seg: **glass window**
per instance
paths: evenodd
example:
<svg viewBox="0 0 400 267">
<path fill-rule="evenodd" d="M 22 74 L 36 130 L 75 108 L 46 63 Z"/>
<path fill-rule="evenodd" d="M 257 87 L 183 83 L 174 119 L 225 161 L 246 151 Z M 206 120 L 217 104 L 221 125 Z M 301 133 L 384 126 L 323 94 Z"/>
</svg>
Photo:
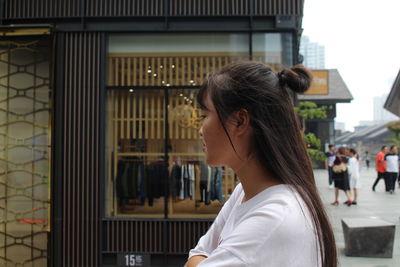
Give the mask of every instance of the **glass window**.
<svg viewBox="0 0 400 267">
<path fill-rule="evenodd" d="M 253 59 L 259 61 L 265 62 L 276 70 L 280 70 L 284 67 L 288 67 L 293 65 L 293 48 L 292 33 L 257 33 L 253 35 Z"/>
</svg>

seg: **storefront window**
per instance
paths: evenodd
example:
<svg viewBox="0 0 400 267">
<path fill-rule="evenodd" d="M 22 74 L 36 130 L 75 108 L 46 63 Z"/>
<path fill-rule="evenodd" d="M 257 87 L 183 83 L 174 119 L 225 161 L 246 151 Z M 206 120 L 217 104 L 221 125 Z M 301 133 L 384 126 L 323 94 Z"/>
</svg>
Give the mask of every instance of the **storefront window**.
<svg viewBox="0 0 400 267">
<path fill-rule="evenodd" d="M 207 74 L 233 61 L 250 59 L 249 34 L 225 34 L 161 34 L 111 35 L 109 39 L 108 70 L 107 145 L 107 216 L 115 216 L 189 218 L 201 217 L 208 218 L 214 217 L 231 194 L 238 180 L 233 171 L 225 166 L 211 167 L 204 162 L 204 155 L 199 134 L 200 122 L 199 118 L 200 110 L 196 101 L 199 86 L 203 81 Z M 254 59 L 270 63 L 277 68 L 281 68 L 288 60 L 285 38 L 280 34 L 256 34 L 253 38 L 253 51 Z"/>
<path fill-rule="evenodd" d="M 127 90 L 108 90 L 108 119 L 107 126 L 108 132 L 107 136 L 108 142 L 107 148 L 108 160 L 108 176 L 109 180 L 107 205 L 109 206 L 109 215 L 134 214 L 138 216 L 153 216 L 164 217 L 165 199 L 168 187 L 168 167 L 165 161 L 165 103 L 163 90 L 131 89 Z"/>
</svg>

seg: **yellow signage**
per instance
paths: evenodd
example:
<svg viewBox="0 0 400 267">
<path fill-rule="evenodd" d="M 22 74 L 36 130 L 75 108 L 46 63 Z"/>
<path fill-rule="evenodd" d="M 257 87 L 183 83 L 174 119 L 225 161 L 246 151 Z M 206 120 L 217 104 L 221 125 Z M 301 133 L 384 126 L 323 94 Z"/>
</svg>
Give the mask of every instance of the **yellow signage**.
<svg viewBox="0 0 400 267">
<path fill-rule="evenodd" d="M 36 35 L 47 35 L 51 33 L 49 28 L 16 28 L 8 27 L 6 28 L 0 29 L 0 36 L 17 36 Z"/>
<path fill-rule="evenodd" d="M 313 80 L 310 89 L 303 94 L 307 95 L 325 95 L 329 94 L 329 75 L 328 70 L 312 70 Z"/>
</svg>

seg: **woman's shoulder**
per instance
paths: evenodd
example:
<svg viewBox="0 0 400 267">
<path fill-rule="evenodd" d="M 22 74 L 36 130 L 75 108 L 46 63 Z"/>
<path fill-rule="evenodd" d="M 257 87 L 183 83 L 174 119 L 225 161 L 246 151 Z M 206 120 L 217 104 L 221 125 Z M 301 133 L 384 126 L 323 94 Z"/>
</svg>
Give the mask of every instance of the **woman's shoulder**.
<svg viewBox="0 0 400 267">
<path fill-rule="evenodd" d="M 266 191 L 262 192 L 264 195 L 255 203 L 254 203 L 253 207 L 249 207 L 250 217 L 252 213 L 253 214 L 258 214 L 270 218 L 272 215 L 274 219 L 279 221 L 290 220 L 296 217 L 301 214 L 305 206 L 301 198 L 290 185 L 281 184 L 270 188 Z"/>
</svg>

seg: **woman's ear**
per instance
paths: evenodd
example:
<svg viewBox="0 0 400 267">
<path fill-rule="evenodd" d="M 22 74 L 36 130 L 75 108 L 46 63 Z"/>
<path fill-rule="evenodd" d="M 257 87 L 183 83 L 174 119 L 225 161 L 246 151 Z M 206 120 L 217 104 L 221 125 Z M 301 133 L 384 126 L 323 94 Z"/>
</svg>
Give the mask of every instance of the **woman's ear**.
<svg viewBox="0 0 400 267">
<path fill-rule="evenodd" d="M 234 113 L 232 118 L 235 123 L 236 132 L 240 135 L 241 134 L 245 133 L 248 129 L 250 125 L 250 118 L 247 110 L 245 109 L 240 109 L 240 110 Z"/>
</svg>

